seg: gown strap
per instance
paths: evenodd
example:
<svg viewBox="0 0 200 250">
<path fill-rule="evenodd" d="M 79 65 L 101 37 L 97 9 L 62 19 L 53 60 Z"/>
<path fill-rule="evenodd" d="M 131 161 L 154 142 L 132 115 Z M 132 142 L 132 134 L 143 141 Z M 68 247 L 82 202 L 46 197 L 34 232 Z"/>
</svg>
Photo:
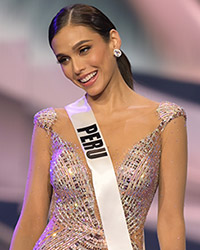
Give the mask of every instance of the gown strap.
<svg viewBox="0 0 200 250">
<path fill-rule="evenodd" d="M 160 121 L 161 120 L 159 125 L 158 127 L 159 131 L 163 131 L 168 123 L 172 120 L 181 116 L 183 116 L 185 119 L 186 121 L 186 114 L 183 108 L 178 105 L 174 103 L 168 102 L 161 102 L 157 110 L 159 117 Z"/>
<path fill-rule="evenodd" d="M 49 134 L 52 130 L 52 126 L 53 126 L 57 119 L 57 115 L 55 111 L 52 107 L 44 109 L 43 109 L 35 114 L 34 117 L 33 123 L 38 126 L 44 129 L 47 133 L 49 136 Z"/>
</svg>

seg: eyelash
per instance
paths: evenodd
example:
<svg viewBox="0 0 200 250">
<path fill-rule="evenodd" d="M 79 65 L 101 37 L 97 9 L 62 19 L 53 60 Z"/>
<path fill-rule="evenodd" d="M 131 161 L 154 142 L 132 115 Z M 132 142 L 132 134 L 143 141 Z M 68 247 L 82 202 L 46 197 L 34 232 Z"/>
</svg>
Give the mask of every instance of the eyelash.
<svg viewBox="0 0 200 250">
<path fill-rule="evenodd" d="M 83 48 L 82 47 L 79 51 L 79 54 L 86 54 L 91 48 L 91 46 L 87 46 Z M 70 58 L 68 57 L 60 57 L 62 58 L 58 59 L 57 63 L 62 64 L 66 62 L 68 62 L 66 61 Z"/>
<path fill-rule="evenodd" d="M 85 53 L 86 53 L 90 50 L 91 46 L 87 46 L 85 47 L 80 49 L 79 52 L 80 54 Z M 85 52 L 85 50 L 86 50 L 86 51 Z"/>
<path fill-rule="evenodd" d="M 68 57 L 63 57 L 59 59 L 58 59 L 57 63 L 59 64 L 63 64 L 63 63 L 68 61 L 65 59 L 68 59 Z"/>
</svg>

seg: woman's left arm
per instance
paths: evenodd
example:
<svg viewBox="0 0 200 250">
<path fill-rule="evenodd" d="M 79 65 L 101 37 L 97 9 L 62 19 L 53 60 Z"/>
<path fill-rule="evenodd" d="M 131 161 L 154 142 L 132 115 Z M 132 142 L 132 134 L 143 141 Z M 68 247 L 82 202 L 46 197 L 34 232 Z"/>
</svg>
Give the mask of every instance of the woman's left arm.
<svg viewBox="0 0 200 250">
<path fill-rule="evenodd" d="M 185 118 L 181 116 L 170 121 L 166 127 L 162 135 L 162 150 L 160 171 L 159 184 L 159 191 L 158 214 L 158 220 L 157 229 L 160 247 L 161 250 L 185 250 L 185 234 L 184 209 L 184 201 L 186 181 L 187 169 L 187 139 Z"/>
</svg>

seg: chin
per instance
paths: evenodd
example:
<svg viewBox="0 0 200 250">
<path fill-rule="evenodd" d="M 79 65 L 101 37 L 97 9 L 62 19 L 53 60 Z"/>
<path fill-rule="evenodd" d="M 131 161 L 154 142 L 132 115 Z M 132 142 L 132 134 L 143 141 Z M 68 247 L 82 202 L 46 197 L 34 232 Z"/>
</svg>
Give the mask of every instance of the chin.
<svg viewBox="0 0 200 250">
<path fill-rule="evenodd" d="M 103 93 L 104 89 L 97 87 L 92 87 L 92 88 L 85 90 L 87 89 L 84 89 L 88 95 L 94 98 L 94 97 L 98 97 L 97 98 Z"/>
<path fill-rule="evenodd" d="M 98 98 L 100 95 L 100 93 L 95 91 L 86 91 L 87 95 L 93 98 L 96 98 L 94 97 Z"/>
</svg>

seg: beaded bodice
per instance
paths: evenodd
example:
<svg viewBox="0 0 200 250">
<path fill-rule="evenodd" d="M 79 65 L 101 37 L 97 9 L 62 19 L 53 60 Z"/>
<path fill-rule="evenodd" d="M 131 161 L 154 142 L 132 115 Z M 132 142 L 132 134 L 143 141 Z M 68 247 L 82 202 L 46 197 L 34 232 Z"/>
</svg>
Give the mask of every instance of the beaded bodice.
<svg viewBox="0 0 200 250">
<path fill-rule="evenodd" d="M 50 182 L 53 188 L 50 216 L 49 221 L 43 233 L 33 249 L 69 249 L 73 250 L 100 249 L 107 249 L 102 224 L 95 207 L 96 202 L 91 175 L 79 145 L 65 140 L 56 132 L 52 128 L 57 119 L 57 114 L 53 108 L 49 108 L 39 112 L 35 115 L 34 124 L 45 129 L 50 137 L 51 145 Z M 143 250 L 143 233 L 145 220 L 159 182 L 159 173 L 160 159 L 162 151 L 162 143 L 161 134 L 165 127 L 171 120 L 180 116 L 185 116 L 184 110 L 175 104 L 165 102 L 160 104 L 157 110 L 158 116 L 160 120 L 159 126 L 150 134 L 136 143 L 127 153 L 125 157 L 119 166 L 115 166 L 118 185 L 126 220 L 132 244 L 134 250 Z"/>
</svg>

